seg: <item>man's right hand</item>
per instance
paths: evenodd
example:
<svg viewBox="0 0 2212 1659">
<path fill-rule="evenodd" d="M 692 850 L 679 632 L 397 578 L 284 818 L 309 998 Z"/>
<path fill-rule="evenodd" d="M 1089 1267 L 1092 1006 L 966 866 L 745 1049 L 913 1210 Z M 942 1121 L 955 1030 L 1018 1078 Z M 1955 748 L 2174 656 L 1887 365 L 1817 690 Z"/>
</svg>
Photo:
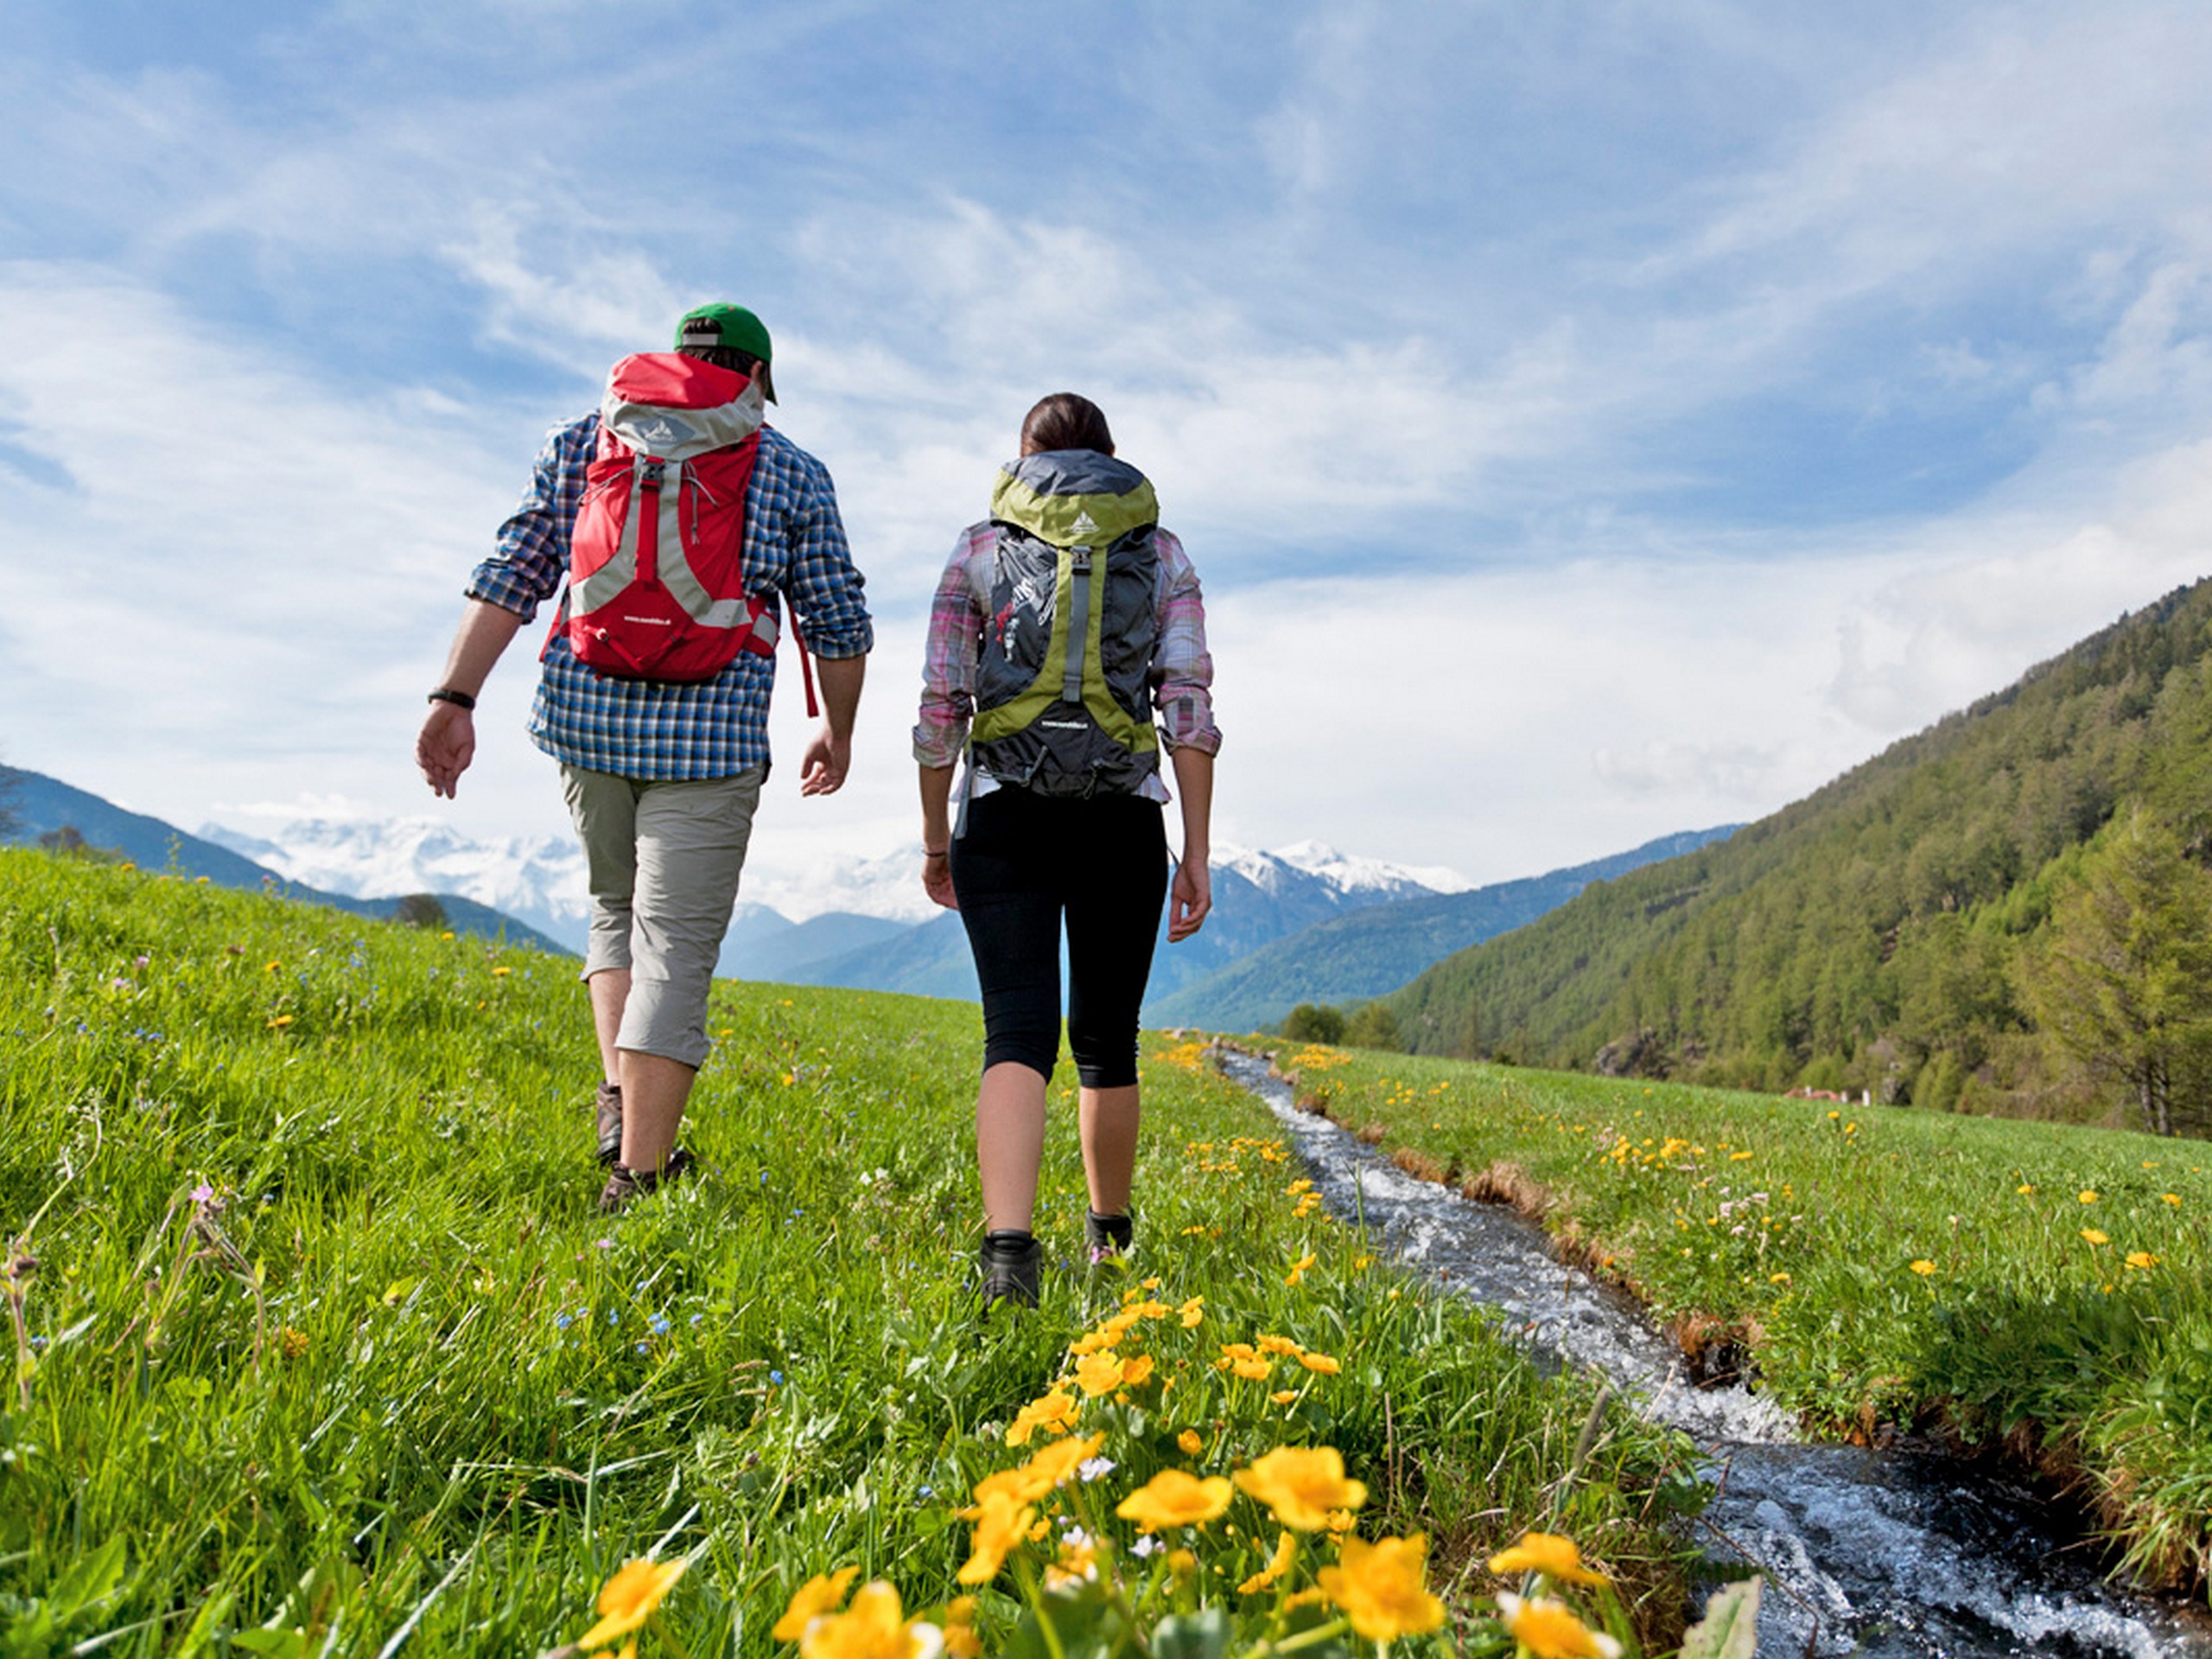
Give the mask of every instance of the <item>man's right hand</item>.
<svg viewBox="0 0 2212 1659">
<path fill-rule="evenodd" d="M 416 753 L 417 765 L 435 794 L 453 798 L 459 778 L 472 762 L 475 743 L 472 713 L 448 701 L 432 703 L 417 737 Z"/>
</svg>

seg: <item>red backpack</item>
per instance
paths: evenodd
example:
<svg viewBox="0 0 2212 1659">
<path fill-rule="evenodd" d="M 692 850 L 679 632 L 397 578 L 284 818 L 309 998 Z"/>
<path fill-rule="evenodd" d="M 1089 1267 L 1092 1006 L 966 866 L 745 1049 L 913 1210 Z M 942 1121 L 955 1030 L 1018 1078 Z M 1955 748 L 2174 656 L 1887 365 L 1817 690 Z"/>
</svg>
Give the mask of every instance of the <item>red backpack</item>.
<svg viewBox="0 0 2212 1659">
<path fill-rule="evenodd" d="M 772 657 L 778 639 L 778 597 L 747 592 L 741 563 L 747 494 L 758 452 L 763 404 L 759 385 L 741 373 L 673 353 L 626 357 L 610 371 L 594 458 L 588 464 L 586 492 L 573 529 L 565 620 L 570 647 L 580 661 L 612 677 L 688 683 L 712 678 L 743 652 Z M 815 702 L 807 671 L 809 710 Z"/>
</svg>

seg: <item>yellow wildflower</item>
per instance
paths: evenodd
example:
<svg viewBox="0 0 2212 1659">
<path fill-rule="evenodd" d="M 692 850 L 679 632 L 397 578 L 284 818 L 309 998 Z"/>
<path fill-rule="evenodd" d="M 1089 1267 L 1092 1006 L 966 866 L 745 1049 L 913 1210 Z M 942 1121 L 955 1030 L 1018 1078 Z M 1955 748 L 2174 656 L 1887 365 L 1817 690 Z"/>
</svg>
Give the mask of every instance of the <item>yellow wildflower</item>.
<svg viewBox="0 0 2212 1659">
<path fill-rule="evenodd" d="M 1033 1508 L 1018 1505 L 1016 1500 L 1002 1491 L 994 1493 L 979 1505 L 974 1525 L 970 1560 L 955 1574 L 959 1584 L 971 1586 L 987 1583 L 997 1574 L 1007 1554 L 1020 1544 L 1036 1516 Z"/>
<path fill-rule="evenodd" d="M 800 1642 L 801 1659 L 918 1659 L 934 1647 L 936 1632 L 905 1618 L 897 1588 L 880 1580 L 865 1586 L 855 1597 L 849 1611 L 816 1619 Z"/>
<path fill-rule="evenodd" d="M 954 1599 L 948 1605 L 942 1633 L 944 1652 L 953 1659 L 981 1659 L 982 1643 L 974 1626 L 976 1606 L 976 1598 L 963 1595 Z"/>
<path fill-rule="evenodd" d="M 1516 1544 L 1489 1560 L 1490 1571 L 1501 1576 L 1521 1573 L 1537 1573 L 1554 1579 L 1589 1585 L 1607 1583 L 1605 1576 L 1583 1566 L 1578 1547 L 1568 1538 L 1557 1535 L 1532 1531 L 1524 1534 Z"/>
<path fill-rule="evenodd" d="M 2178 1207 L 2181 1202 L 2179 1195 L 2169 1192 L 2161 1195 L 2163 1201 L 2172 1206 Z"/>
<path fill-rule="evenodd" d="M 1079 1410 L 1079 1403 L 1058 1384 L 1050 1392 L 1020 1408 L 1006 1435 L 1007 1444 L 1016 1447 L 1027 1445 L 1039 1427 L 1062 1431 L 1071 1428 Z"/>
<path fill-rule="evenodd" d="M 978 1482 L 974 1491 L 975 1507 L 964 1512 L 970 1519 L 978 1517 L 982 1504 L 995 1493 L 1003 1493 L 1021 1504 L 1037 1501 L 1068 1479 L 1085 1459 L 1096 1456 L 1106 1440 L 1103 1432 L 1086 1438 L 1070 1437 L 1046 1446 L 1019 1468 L 998 1471 Z"/>
<path fill-rule="evenodd" d="M 1154 1357 L 1147 1353 L 1134 1357 L 1124 1363 L 1122 1369 L 1122 1380 L 1124 1385 L 1131 1387 L 1140 1386 L 1150 1379 L 1155 1369 Z"/>
<path fill-rule="evenodd" d="M 1525 1599 L 1510 1592 L 1502 1592 L 1497 1599 L 1501 1618 L 1515 1640 L 1538 1659 L 1619 1659 L 1622 1645 L 1612 1637 L 1588 1629 L 1563 1602 L 1538 1599 Z"/>
<path fill-rule="evenodd" d="M 2031 1195 L 2036 1190 L 2032 1184 L 2022 1183 L 2016 1190 L 2018 1194 L 2022 1196 Z"/>
<path fill-rule="evenodd" d="M 1298 1396 L 1295 1389 L 1285 1389 L 1273 1392 L 1269 1396 L 1272 1402 L 1280 1405 L 1287 1405 L 1294 1402 Z"/>
<path fill-rule="evenodd" d="M 1116 1509 L 1116 1515 L 1149 1531 L 1163 1531 L 1177 1526 L 1202 1526 L 1224 1513 L 1233 1495 L 1230 1481 L 1218 1477 L 1199 1478 L 1183 1470 L 1167 1469 L 1128 1497 Z"/>
<path fill-rule="evenodd" d="M 1180 1316 L 1180 1323 L 1184 1328 L 1195 1328 L 1203 1321 L 1203 1295 L 1192 1297 L 1181 1305 L 1178 1311 Z"/>
<path fill-rule="evenodd" d="M 601 1619 L 579 1638 L 578 1646 L 588 1648 L 606 1644 L 641 1627 L 654 1612 L 677 1581 L 684 1574 L 688 1562 L 680 1559 L 663 1564 L 639 1558 L 625 1564 L 602 1588 L 596 1603 Z"/>
<path fill-rule="evenodd" d="M 1196 1457 L 1204 1450 L 1204 1440 L 1194 1428 L 1185 1428 L 1178 1436 L 1177 1444 L 1186 1456 Z"/>
<path fill-rule="evenodd" d="M 1096 1580 L 1097 1570 L 1096 1545 L 1086 1535 L 1077 1532 L 1065 1538 L 1056 1560 L 1046 1568 L 1044 1577 L 1047 1589 L 1063 1588 L 1077 1583 Z"/>
<path fill-rule="evenodd" d="M 2158 1258 L 2148 1252 L 2139 1250 L 2128 1253 L 2126 1258 L 2126 1265 L 2131 1268 L 2147 1269 L 2157 1265 Z"/>
<path fill-rule="evenodd" d="M 1079 1359 L 1076 1369 L 1075 1382 L 1087 1396 L 1096 1398 L 1112 1392 L 1122 1385 L 1124 1361 L 1118 1353 L 1108 1349 Z"/>
<path fill-rule="evenodd" d="M 1425 1588 L 1426 1536 L 1418 1533 L 1408 1538 L 1384 1538 L 1371 1545 L 1354 1536 L 1342 1542 L 1338 1566 L 1322 1568 L 1316 1575 L 1319 1586 L 1347 1616 L 1355 1630 L 1367 1639 L 1381 1643 L 1433 1630 L 1445 1623 L 1445 1606 Z"/>
<path fill-rule="evenodd" d="M 1299 1258 L 1293 1265 L 1283 1281 L 1287 1287 L 1294 1287 L 1301 1281 L 1305 1273 L 1315 1264 L 1318 1258 L 1313 1253 L 1309 1252 Z"/>
<path fill-rule="evenodd" d="M 1238 1585 L 1239 1594 L 1252 1594 L 1267 1588 L 1280 1581 L 1288 1572 L 1295 1559 L 1297 1546 L 1294 1535 L 1287 1531 L 1280 1533 L 1279 1541 L 1268 1565 Z"/>
<path fill-rule="evenodd" d="M 1306 1369 L 1320 1375 L 1336 1375 L 1341 1372 L 1341 1363 L 1334 1357 L 1327 1354 L 1301 1351 L 1299 1356 L 1300 1363 Z"/>
<path fill-rule="evenodd" d="M 1166 1559 L 1167 1565 L 1173 1576 L 1179 1580 L 1189 1579 L 1196 1574 L 1198 1564 L 1195 1554 L 1185 1548 L 1178 1548 L 1170 1552 Z"/>
<path fill-rule="evenodd" d="M 507 966 L 503 965 L 495 967 L 491 969 L 492 976 L 501 977 L 509 976 L 512 972 L 512 969 Z"/>
<path fill-rule="evenodd" d="M 1282 1447 L 1267 1454 L 1233 1477 L 1240 1488 L 1269 1507 L 1281 1524 L 1302 1531 L 1319 1530 L 1328 1524 L 1331 1510 L 1355 1510 L 1364 1504 L 1368 1491 L 1362 1483 L 1345 1478 L 1341 1454 L 1332 1447 L 1303 1448 Z"/>
<path fill-rule="evenodd" d="M 2100 1230 L 2090 1228 L 2081 1229 L 2080 1236 L 2092 1246 L 2103 1246 L 2109 1243 L 2108 1236 Z"/>
<path fill-rule="evenodd" d="M 1351 1532 L 1355 1525 L 1356 1518 L 1350 1510 L 1335 1510 L 1329 1512 L 1327 1518 L 1327 1529 L 1331 1533 L 1340 1535 Z"/>
<path fill-rule="evenodd" d="M 266 1022 L 269 1029 L 283 1029 L 294 1023 L 294 1016 L 288 1014 L 274 1016 Z"/>
<path fill-rule="evenodd" d="M 1303 1351 L 1301 1345 L 1294 1340 L 1281 1336 L 1264 1334 L 1258 1338 L 1256 1345 L 1260 1351 L 1274 1355 L 1295 1356 Z"/>
<path fill-rule="evenodd" d="M 1910 1270 L 1924 1277 L 1933 1274 L 1936 1270 L 1936 1265 L 1932 1261 L 1925 1259 L 1916 1259 L 1910 1263 Z"/>
<path fill-rule="evenodd" d="M 2094 1189 L 2083 1189 L 2078 1195 L 2079 1202 L 2084 1205 L 2093 1204 L 2098 1201 L 2098 1193 Z"/>
<path fill-rule="evenodd" d="M 836 1610 L 841 1605 L 852 1580 L 858 1575 L 858 1566 L 849 1566 L 831 1573 L 811 1578 L 793 1594 L 782 1618 L 772 1630 L 772 1636 L 776 1641 L 794 1642 L 801 1639 L 812 1619 Z"/>
<path fill-rule="evenodd" d="M 1236 1376 L 1249 1380 L 1262 1380 L 1268 1376 L 1271 1368 L 1270 1362 L 1263 1358 L 1255 1357 L 1249 1359 L 1236 1359 L 1230 1362 L 1230 1368 Z"/>
</svg>

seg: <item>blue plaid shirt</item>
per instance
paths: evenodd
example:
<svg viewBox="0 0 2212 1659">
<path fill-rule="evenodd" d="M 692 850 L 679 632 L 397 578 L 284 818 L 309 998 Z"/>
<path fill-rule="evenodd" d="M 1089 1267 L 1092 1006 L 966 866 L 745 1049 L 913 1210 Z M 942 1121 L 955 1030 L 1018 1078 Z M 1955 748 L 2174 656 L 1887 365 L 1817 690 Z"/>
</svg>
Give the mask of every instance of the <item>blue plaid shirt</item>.
<svg viewBox="0 0 2212 1659">
<path fill-rule="evenodd" d="M 613 678 L 577 661 L 563 627 L 548 645 L 528 730 L 537 746 L 563 763 L 639 780 L 673 781 L 731 776 L 769 761 L 766 721 L 776 659 L 743 652 L 713 680 L 677 683 Z M 864 656 L 874 644 L 862 577 L 851 561 L 830 475 L 820 461 L 765 426 L 746 501 L 742 568 L 748 590 L 775 589 L 794 607 L 807 648 L 821 658 Z M 496 551 L 474 572 L 467 594 L 533 620 L 540 604 L 558 592 L 569 569 L 571 531 L 584 494 L 587 467 L 595 447 L 599 417 L 595 412 L 551 429 L 537 458 L 531 489 L 499 531 Z"/>
</svg>

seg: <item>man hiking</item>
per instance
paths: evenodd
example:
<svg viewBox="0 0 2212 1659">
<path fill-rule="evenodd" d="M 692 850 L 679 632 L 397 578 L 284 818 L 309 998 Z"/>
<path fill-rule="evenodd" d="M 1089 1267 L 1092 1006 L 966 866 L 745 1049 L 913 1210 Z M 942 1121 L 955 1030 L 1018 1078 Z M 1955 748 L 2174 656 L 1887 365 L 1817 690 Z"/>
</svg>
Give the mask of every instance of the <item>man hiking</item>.
<svg viewBox="0 0 2212 1659">
<path fill-rule="evenodd" d="M 609 1214 L 681 1175 L 691 1161 L 675 1140 L 695 1077 L 709 1049 L 705 1021 L 711 977 L 730 920 L 755 808 L 770 766 L 766 730 L 780 599 L 792 606 L 802 645 L 819 660 L 823 720 L 800 761 L 800 794 L 829 795 L 844 783 L 872 626 L 826 468 L 765 423 L 764 401 L 774 402 L 770 334 L 749 309 L 714 303 L 680 320 L 674 353 L 639 354 L 615 365 L 601 409 L 552 429 L 536 461 L 531 486 L 467 586 L 465 611 L 416 745 L 417 764 L 435 792 L 450 798 L 475 749 L 473 708 L 487 675 L 513 636 L 568 580 L 558 620 L 545 645 L 529 732 L 560 765 L 566 799 L 585 853 L 592 900 L 586 979 L 603 1071 L 595 1104 L 600 1160 L 611 1170 L 598 1203 Z"/>
</svg>

